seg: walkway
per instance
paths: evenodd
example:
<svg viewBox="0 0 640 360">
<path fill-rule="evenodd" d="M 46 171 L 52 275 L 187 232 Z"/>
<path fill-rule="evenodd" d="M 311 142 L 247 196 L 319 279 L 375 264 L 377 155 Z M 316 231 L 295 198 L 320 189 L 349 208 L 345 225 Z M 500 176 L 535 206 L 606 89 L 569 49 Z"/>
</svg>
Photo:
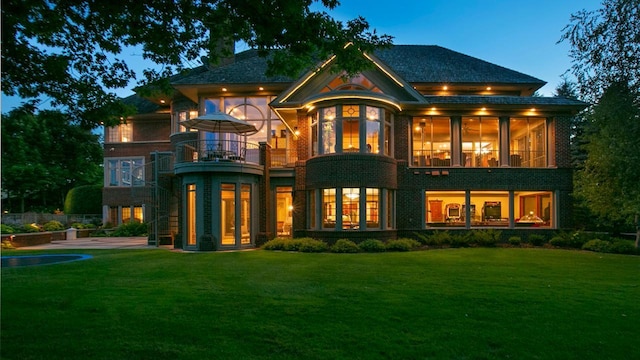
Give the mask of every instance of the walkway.
<svg viewBox="0 0 640 360">
<path fill-rule="evenodd" d="M 158 247 L 147 245 L 147 237 L 89 237 L 87 238 L 80 238 L 73 240 L 63 240 L 53 241 L 49 244 L 45 244 L 18 248 L 20 250 L 59 250 L 82 249 L 153 249 Z M 162 246 L 159 248 L 173 248 L 168 246 Z"/>
</svg>

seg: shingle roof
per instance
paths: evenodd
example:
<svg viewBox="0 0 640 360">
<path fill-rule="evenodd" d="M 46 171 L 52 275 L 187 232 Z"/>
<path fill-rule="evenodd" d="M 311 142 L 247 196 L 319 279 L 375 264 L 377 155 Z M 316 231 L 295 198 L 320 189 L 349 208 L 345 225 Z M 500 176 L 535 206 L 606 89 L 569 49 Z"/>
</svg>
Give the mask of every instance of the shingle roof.
<svg viewBox="0 0 640 360">
<path fill-rule="evenodd" d="M 135 107 L 138 113 L 142 114 L 151 113 L 155 112 L 161 108 L 160 106 L 138 95 L 134 94 L 122 99 L 122 102 L 128 105 L 131 105 Z"/>
<path fill-rule="evenodd" d="M 406 81 L 413 83 L 497 83 L 536 84 L 545 85 L 544 81 L 525 74 L 438 46 L 428 45 L 395 45 L 390 48 L 376 51 L 375 55 Z M 235 61 L 230 64 L 209 69 L 204 66 L 196 68 L 186 76 L 179 76 L 171 82 L 176 85 L 197 84 L 217 84 L 268 83 L 289 83 L 295 80 L 288 77 L 282 76 L 269 77 L 265 76 L 267 68 L 267 59 L 259 56 L 257 50 L 248 50 L 235 55 Z"/>
<path fill-rule="evenodd" d="M 560 97 L 538 97 L 508 96 L 482 96 L 470 95 L 438 96 L 429 95 L 424 96 L 427 102 L 431 104 L 453 104 L 476 105 L 528 105 L 535 106 L 540 105 L 555 106 L 568 106 L 585 107 L 589 104 L 578 100 Z"/>
<path fill-rule="evenodd" d="M 405 80 L 411 83 L 504 83 L 529 84 L 545 84 L 546 82 L 528 75 L 493 64 L 443 47 L 432 45 L 395 45 L 390 48 L 376 51 L 375 55 L 384 62 Z"/>
</svg>

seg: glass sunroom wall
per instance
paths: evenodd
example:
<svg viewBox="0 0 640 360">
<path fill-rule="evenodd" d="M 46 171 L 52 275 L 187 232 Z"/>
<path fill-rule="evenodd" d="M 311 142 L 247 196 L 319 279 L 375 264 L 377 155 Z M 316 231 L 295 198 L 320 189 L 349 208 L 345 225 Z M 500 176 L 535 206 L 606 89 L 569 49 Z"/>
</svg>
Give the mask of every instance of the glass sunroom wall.
<svg viewBox="0 0 640 360">
<path fill-rule="evenodd" d="M 546 122 L 544 118 L 511 118 L 510 123 L 510 165 L 516 167 L 547 167 L 547 155 L 546 150 L 547 146 L 546 127 Z"/>
<path fill-rule="evenodd" d="M 381 115 L 382 109 L 376 107 L 366 106 L 366 139 L 365 137 L 366 144 L 366 152 L 371 153 L 378 154 L 380 151 L 380 141 L 381 119 Z"/>
<path fill-rule="evenodd" d="M 451 166 L 451 143 L 450 120 L 448 117 L 424 117 L 422 118 L 414 118 L 413 122 L 412 141 L 412 161 L 415 166 Z"/>
<path fill-rule="evenodd" d="M 470 203 L 472 208 L 475 207 L 476 215 L 475 221 L 470 225 L 475 226 L 495 226 L 504 227 L 509 226 L 509 218 L 510 210 L 509 193 L 506 191 L 470 191 Z"/>
<path fill-rule="evenodd" d="M 360 218 L 360 188 L 342 188 L 342 223 L 343 229 L 355 229 L 359 228 Z"/>
<path fill-rule="evenodd" d="M 336 107 L 329 107 L 327 108 L 323 108 L 321 112 L 321 131 L 320 135 L 322 143 L 321 149 L 323 154 L 328 154 L 336 152 L 336 139 L 337 135 L 336 120 Z"/>
<path fill-rule="evenodd" d="M 425 214 L 425 223 L 427 227 L 465 227 L 466 222 L 465 209 L 466 211 L 465 191 L 449 191 L 445 192 L 439 191 L 425 191 L 425 198 L 426 209 Z M 472 209 L 471 214 L 472 222 L 476 212 Z"/>
<path fill-rule="evenodd" d="M 518 191 L 514 193 L 514 214 L 516 227 L 553 227 L 555 222 L 554 215 L 554 208 L 553 193 L 544 191 Z"/>
<path fill-rule="evenodd" d="M 472 167 L 494 167 L 499 166 L 499 145 L 500 141 L 499 132 L 499 120 L 495 117 L 462 117 L 462 161 L 463 166 Z"/>
<path fill-rule="evenodd" d="M 343 152 L 360 152 L 360 118 L 359 105 L 342 105 L 342 146 Z"/>
</svg>

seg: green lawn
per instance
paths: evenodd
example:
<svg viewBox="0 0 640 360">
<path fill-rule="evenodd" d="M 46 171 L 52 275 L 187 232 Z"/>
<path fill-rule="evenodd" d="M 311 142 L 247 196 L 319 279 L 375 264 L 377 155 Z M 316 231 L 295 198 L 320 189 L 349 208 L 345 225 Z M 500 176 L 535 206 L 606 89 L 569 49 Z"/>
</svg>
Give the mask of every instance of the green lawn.
<svg viewBox="0 0 640 360">
<path fill-rule="evenodd" d="M 563 250 L 480 248 L 373 254 L 318 254 L 259 251 L 226 253 L 183 253 L 160 250 L 87 251 L 94 259 L 48 266 L 2 269 L 1 355 L 3 359 L 442 359 L 640 359 L 640 257 Z M 3 255 L 28 254 L 24 251 L 10 251 Z"/>
</svg>

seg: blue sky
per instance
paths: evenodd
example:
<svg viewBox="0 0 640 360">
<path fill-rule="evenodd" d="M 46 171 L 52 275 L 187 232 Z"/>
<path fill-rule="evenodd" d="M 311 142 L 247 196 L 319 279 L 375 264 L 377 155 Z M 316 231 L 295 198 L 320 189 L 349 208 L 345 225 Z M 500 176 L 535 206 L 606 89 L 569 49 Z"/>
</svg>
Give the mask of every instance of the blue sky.
<svg viewBox="0 0 640 360">
<path fill-rule="evenodd" d="M 533 76 L 548 82 L 539 92 L 550 97 L 565 71 L 570 68 L 569 45 L 565 42 L 557 44 L 563 29 L 569 22 L 571 14 L 583 9 L 592 10 L 600 8 L 600 0 L 453 0 L 342 0 L 342 5 L 330 12 L 334 18 L 345 21 L 360 15 L 367 19 L 372 27 L 379 32 L 394 36 L 394 44 L 438 45 Z M 2 113 L 6 112 L 19 104 L 19 99 L 2 96 Z M 117 92 L 121 97 L 132 95 L 133 81 L 131 87 Z M 246 50 L 239 45 L 237 51 Z"/>
</svg>

